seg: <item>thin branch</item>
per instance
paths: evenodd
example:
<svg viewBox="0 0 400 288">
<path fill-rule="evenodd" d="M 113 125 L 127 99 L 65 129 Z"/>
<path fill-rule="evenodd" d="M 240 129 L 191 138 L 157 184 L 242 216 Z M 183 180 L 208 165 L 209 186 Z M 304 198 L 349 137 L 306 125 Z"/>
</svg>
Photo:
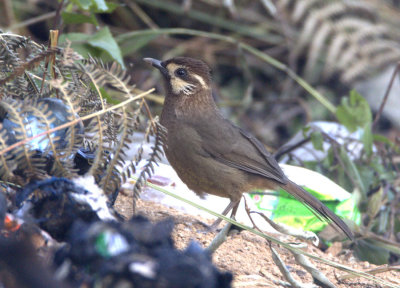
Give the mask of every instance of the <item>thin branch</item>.
<svg viewBox="0 0 400 288">
<path fill-rule="evenodd" d="M 155 29 L 159 28 L 157 24 L 147 15 L 139 5 L 134 2 L 130 1 L 125 1 L 125 3 L 146 25 L 150 28 Z"/>
<path fill-rule="evenodd" d="M 9 25 L 13 25 L 17 22 L 15 18 L 15 14 L 13 9 L 12 2 L 11 0 L 3 0 L 4 12 L 3 16 L 4 15 L 6 19 L 5 20 L 8 26 Z"/>
<path fill-rule="evenodd" d="M 59 28 L 61 21 L 60 22 L 61 17 L 60 19 L 61 11 L 62 9 L 64 4 L 64 0 L 60 0 L 62 1 L 60 2 L 57 8 L 55 17 L 53 23 L 53 30 L 61 30 Z"/>
<path fill-rule="evenodd" d="M 27 20 L 8 27 L 5 29 L 8 30 L 13 31 L 17 29 L 35 24 L 39 22 L 45 21 L 51 18 L 55 17 L 56 13 L 55 11 L 51 11 L 53 12 L 46 13 L 42 15 L 35 17 L 32 18 Z"/>
<path fill-rule="evenodd" d="M 275 31 L 279 31 L 280 27 L 272 21 L 268 21 L 267 19 L 263 22 L 264 32 L 259 32 L 252 26 L 243 24 L 239 25 L 234 21 L 229 20 L 216 16 L 215 13 L 209 13 L 198 11 L 194 9 L 187 11 L 185 9 L 182 5 L 163 0 L 136 0 L 137 3 L 157 8 L 179 16 L 192 19 L 201 22 L 210 24 L 214 27 L 219 27 L 231 31 L 236 34 L 240 34 L 243 36 L 251 37 L 272 44 L 279 44 L 283 39 L 275 33 L 269 33 Z"/>
<path fill-rule="evenodd" d="M 289 153 L 298 148 L 302 146 L 306 143 L 310 141 L 311 137 L 307 137 L 298 142 L 293 144 L 294 145 L 287 145 L 283 146 L 277 150 L 274 154 L 274 158 L 278 161 L 282 156 Z"/>
<path fill-rule="evenodd" d="M 383 110 L 388 98 L 394 82 L 396 74 L 399 72 L 400 68 L 400 62 L 398 62 L 394 71 L 393 72 L 391 79 L 385 93 L 378 111 L 373 122 L 372 127 L 374 127 L 378 121 L 383 111 Z"/>
<path fill-rule="evenodd" d="M 156 127 L 154 121 L 154 117 L 153 117 L 149 107 L 146 100 L 143 97 L 142 101 L 143 105 L 151 123 L 153 131 L 156 131 Z"/>
<path fill-rule="evenodd" d="M 272 227 L 279 232 L 283 234 L 293 236 L 297 238 L 299 238 L 303 240 L 312 242 L 314 246 L 318 247 L 319 243 L 319 239 L 317 235 L 313 232 L 294 228 L 283 223 L 277 223 L 267 217 L 267 216 L 260 212 L 256 211 L 251 211 L 250 213 L 259 215 Z"/>
<path fill-rule="evenodd" d="M 298 288 L 316 288 L 318 287 L 314 285 L 304 284 L 299 282 L 294 279 L 287 266 L 280 257 L 276 250 L 273 248 L 270 241 L 268 241 L 269 246 L 271 251 L 272 258 L 274 262 L 278 268 L 285 279 L 289 282 L 291 286 L 289 287 Z"/>
</svg>

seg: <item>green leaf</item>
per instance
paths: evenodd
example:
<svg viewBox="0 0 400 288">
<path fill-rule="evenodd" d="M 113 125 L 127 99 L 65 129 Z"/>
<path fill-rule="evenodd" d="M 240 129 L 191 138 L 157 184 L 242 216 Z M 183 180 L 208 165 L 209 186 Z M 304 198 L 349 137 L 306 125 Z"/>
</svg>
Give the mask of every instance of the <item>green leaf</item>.
<svg viewBox="0 0 400 288">
<path fill-rule="evenodd" d="M 102 12 L 108 11 L 108 7 L 106 2 L 103 0 L 92 0 L 96 7 L 98 11 L 104 11 Z"/>
<path fill-rule="evenodd" d="M 122 6 L 122 4 L 118 3 L 111 2 L 107 2 L 107 7 L 108 7 L 106 11 L 101 11 L 103 13 L 110 13 L 112 12 L 117 8 Z M 96 10 L 97 13 L 100 12 L 100 11 Z"/>
<path fill-rule="evenodd" d="M 386 250 L 396 254 L 400 254 L 400 248 L 397 243 L 391 243 L 383 240 L 371 238 L 372 239 L 369 239 L 371 243 L 378 247 L 382 248 Z"/>
<path fill-rule="evenodd" d="M 373 170 L 374 170 L 376 175 L 378 175 L 379 176 L 374 178 L 376 178 L 376 181 L 383 180 L 390 181 L 388 182 L 394 181 L 397 177 L 397 173 L 395 169 L 387 169 L 384 165 L 379 157 L 373 157 L 370 162 L 370 165 Z"/>
<path fill-rule="evenodd" d="M 126 55 L 131 54 L 135 52 L 145 46 L 151 41 L 156 38 L 157 38 L 157 35 L 137 35 L 130 37 L 122 40 L 117 38 L 118 43 L 121 48 L 122 54 L 122 55 Z"/>
<path fill-rule="evenodd" d="M 116 105 L 122 102 L 117 100 L 116 100 L 112 98 L 106 90 L 102 87 L 100 87 L 100 91 L 102 98 L 107 100 L 107 103 L 111 104 Z"/>
<path fill-rule="evenodd" d="M 79 8 L 83 10 L 88 11 L 92 5 L 92 0 L 71 0 L 72 3 L 76 4 Z"/>
<path fill-rule="evenodd" d="M 378 179 L 376 178 L 374 169 L 369 165 L 365 165 L 365 163 L 359 163 L 361 164 L 357 164 L 356 167 L 359 173 L 361 180 L 366 188 L 367 189 L 372 186 L 377 185 L 376 181 Z"/>
<path fill-rule="evenodd" d="M 353 132 L 359 127 L 364 127 L 372 121 L 372 114 L 368 103 L 360 94 L 353 90 L 350 93 L 350 97 L 346 98 L 342 98 L 341 104 L 336 111 L 336 115 L 341 124 L 343 124 L 349 131 Z"/>
<path fill-rule="evenodd" d="M 352 193 L 352 197 L 356 207 L 360 208 L 360 206 L 363 202 L 364 200 L 363 195 L 359 189 L 354 189 Z"/>
<path fill-rule="evenodd" d="M 380 189 L 369 198 L 368 203 L 367 209 L 367 213 L 370 219 L 370 221 L 374 221 L 373 220 L 380 210 L 380 209 L 382 205 L 383 190 L 381 186 Z"/>
<path fill-rule="evenodd" d="M 95 25 L 99 25 L 98 24 L 96 17 L 92 14 L 91 16 L 89 16 L 79 13 L 64 12 L 66 11 L 62 12 L 62 17 L 65 24 L 75 24 L 90 23 Z"/>
<path fill-rule="evenodd" d="M 324 151 L 323 146 L 323 137 L 321 132 L 317 131 L 314 131 L 316 132 L 311 133 L 311 141 L 313 145 L 314 149 L 321 151 Z"/>
<path fill-rule="evenodd" d="M 71 44 L 71 47 L 73 50 L 81 55 L 86 58 L 90 55 L 97 57 L 99 57 L 101 53 L 99 49 L 92 47 L 86 43 L 87 38 L 88 40 L 88 36 L 87 34 L 79 33 L 65 33 L 60 36 L 59 41 L 60 44 L 70 40 Z"/>
<path fill-rule="evenodd" d="M 387 264 L 389 259 L 390 255 L 389 251 L 383 248 L 379 247 L 373 243 L 369 242 L 371 241 L 360 239 L 362 240 L 357 240 L 355 246 L 354 251 L 358 259 L 362 261 L 367 261 L 374 264 L 378 265 Z"/>
<path fill-rule="evenodd" d="M 385 144 L 387 144 L 391 146 L 395 145 L 394 144 L 391 140 L 383 135 L 378 134 L 374 134 L 376 135 L 373 135 L 374 141 L 381 142 Z"/>
<path fill-rule="evenodd" d="M 340 148 L 340 157 L 345 165 L 346 166 L 345 168 L 348 172 L 350 176 L 351 177 L 357 182 L 364 199 L 366 198 L 367 191 L 366 190 L 365 184 L 362 180 L 360 173 L 356 166 L 351 159 L 350 159 L 346 150 L 342 145 Z"/>
<path fill-rule="evenodd" d="M 388 230 L 388 228 L 392 212 L 393 211 L 388 211 L 391 209 L 383 209 L 385 210 L 380 210 L 376 223 L 376 232 L 380 235 L 384 235 Z"/>
<path fill-rule="evenodd" d="M 89 54 L 93 56 L 100 57 L 104 51 L 111 60 L 116 61 L 124 68 L 125 68 L 122 57 L 119 47 L 112 36 L 107 26 L 97 32 L 96 34 L 89 36 L 87 34 L 79 33 L 72 33 L 62 34 L 59 41 L 61 43 L 65 43 L 68 39 L 71 43 L 71 47 L 77 52 L 86 58 Z M 110 59 L 102 59 L 106 61 Z"/>
<path fill-rule="evenodd" d="M 370 122 L 365 125 L 362 137 L 361 136 L 361 140 L 364 145 L 364 149 L 368 157 L 372 155 L 373 142 L 372 125 L 372 123 Z"/>
<path fill-rule="evenodd" d="M 71 0 L 71 4 L 72 3 L 78 6 L 81 10 L 88 11 L 96 13 L 110 13 L 116 9 L 117 7 L 121 6 L 120 4 L 111 2 L 108 2 L 104 0 Z"/>
<path fill-rule="evenodd" d="M 59 39 L 59 43 L 66 43 L 67 41 L 74 42 L 84 42 L 88 37 L 88 35 L 83 33 L 62 33 Z"/>
<path fill-rule="evenodd" d="M 306 138 L 309 136 L 309 132 L 311 131 L 311 127 L 309 126 L 305 126 L 304 128 L 303 126 L 302 133 L 303 137 Z"/>
<path fill-rule="evenodd" d="M 116 61 L 124 68 L 125 68 L 123 61 L 121 52 L 119 47 L 117 43 L 113 37 L 108 27 L 105 27 L 97 32 L 97 33 L 93 35 L 88 38 L 88 44 L 92 46 L 100 49 L 107 53 L 112 59 Z"/>
<path fill-rule="evenodd" d="M 334 152 L 332 147 L 330 148 L 329 148 L 327 152 L 327 156 L 324 158 L 322 162 L 323 162 L 324 167 L 330 167 L 334 165 L 334 161 L 335 157 Z"/>
</svg>

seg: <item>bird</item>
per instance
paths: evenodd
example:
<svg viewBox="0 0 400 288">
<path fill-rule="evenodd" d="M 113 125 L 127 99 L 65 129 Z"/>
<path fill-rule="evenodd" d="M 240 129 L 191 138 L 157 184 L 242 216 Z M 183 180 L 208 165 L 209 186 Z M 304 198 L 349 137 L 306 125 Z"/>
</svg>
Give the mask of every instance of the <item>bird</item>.
<svg viewBox="0 0 400 288">
<path fill-rule="evenodd" d="M 212 95 L 212 87 L 211 71 L 208 65 L 202 60 L 186 57 L 176 57 L 163 61 L 151 58 L 142 59 L 159 70 L 162 75 L 166 95 L 159 122 L 167 129 L 164 151 L 169 162 L 183 182 L 200 197 L 210 194 L 231 199 L 228 205 L 221 213 L 225 216 L 232 210 L 231 217 L 235 216 L 242 194 L 257 189 L 270 189 L 275 190 L 281 188 L 308 207 L 313 213 L 328 222 L 334 223 L 337 230 L 342 230 L 350 239 L 354 239 L 352 232 L 345 222 L 325 206 L 322 202 L 298 185 L 288 179 L 273 156 L 256 137 L 249 132 L 235 125 L 229 120 L 224 118 L 217 106 Z M 219 226 L 221 220 L 219 218 L 211 227 Z"/>
</svg>

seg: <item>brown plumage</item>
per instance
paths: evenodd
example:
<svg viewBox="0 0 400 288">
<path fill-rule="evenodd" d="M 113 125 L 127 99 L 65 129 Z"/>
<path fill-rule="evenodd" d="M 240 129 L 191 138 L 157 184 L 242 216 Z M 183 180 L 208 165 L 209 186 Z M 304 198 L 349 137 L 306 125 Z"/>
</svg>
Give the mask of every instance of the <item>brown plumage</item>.
<svg viewBox="0 0 400 288">
<path fill-rule="evenodd" d="M 150 58 L 143 59 L 160 70 L 163 76 L 166 92 L 166 97 L 161 116 L 161 124 L 167 128 L 167 140 L 164 149 L 169 162 L 186 185 L 200 196 L 207 193 L 228 198 L 232 201 L 223 212 L 225 216 L 231 209 L 234 216 L 243 193 L 256 189 L 275 189 L 281 187 L 326 220 L 331 221 L 349 237 L 353 237 L 352 233 L 346 224 L 320 201 L 286 177 L 274 158 L 254 136 L 231 123 L 229 120 L 223 118 L 214 101 L 211 92 L 211 79 L 209 67 L 202 61 L 190 58 L 178 57 L 163 62 Z"/>
</svg>

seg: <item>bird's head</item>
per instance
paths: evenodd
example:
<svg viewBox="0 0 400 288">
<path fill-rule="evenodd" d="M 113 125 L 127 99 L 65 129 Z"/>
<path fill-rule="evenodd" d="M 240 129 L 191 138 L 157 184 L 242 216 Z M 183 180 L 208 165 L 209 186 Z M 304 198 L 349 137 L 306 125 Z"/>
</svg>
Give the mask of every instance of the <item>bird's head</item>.
<svg viewBox="0 0 400 288">
<path fill-rule="evenodd" d="M 151 58 L 144 58 L 144 61 L 148 62 L 154 67 L 160 70 L 164 78 L 167 91 L 167 95 L 185 97 L 190 97 L 206 90 L 209 95 L 210 86 L 211 82 L 210 69 L 204 61 L 186 57 L 176 57 L 165 61 L 162 61 Z"/>
</svg>

